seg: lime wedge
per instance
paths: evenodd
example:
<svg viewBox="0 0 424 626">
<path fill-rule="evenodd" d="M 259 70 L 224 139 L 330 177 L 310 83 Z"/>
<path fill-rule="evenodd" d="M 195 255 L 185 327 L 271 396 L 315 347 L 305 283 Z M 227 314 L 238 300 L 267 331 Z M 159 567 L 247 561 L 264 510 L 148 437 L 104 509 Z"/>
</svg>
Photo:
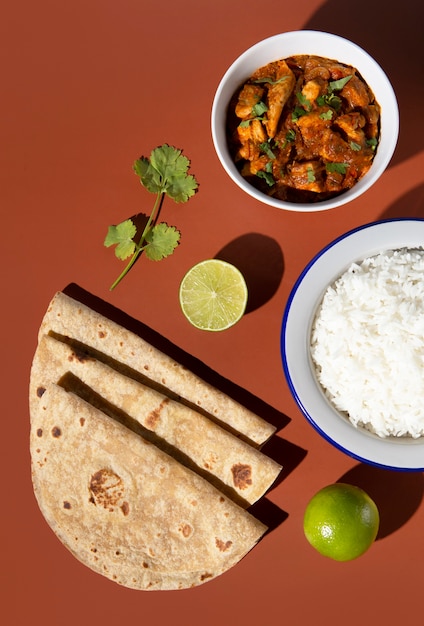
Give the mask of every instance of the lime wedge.
<svg viewBox="0 0 424 626">
<path fill-rule="evenodd" d="M 246 309 L 248 294 L 246 283 L 242 273 L 233 265 L 225 261 L 217 259 L 207 259 L 193 266 L 186 274 L 181 283 L 179 293 L 179 299 L 182 311 L 190 323 L 197 328 L 210 331 L 221 331 L 227 329 L 240 320 Z"/>
</svg>

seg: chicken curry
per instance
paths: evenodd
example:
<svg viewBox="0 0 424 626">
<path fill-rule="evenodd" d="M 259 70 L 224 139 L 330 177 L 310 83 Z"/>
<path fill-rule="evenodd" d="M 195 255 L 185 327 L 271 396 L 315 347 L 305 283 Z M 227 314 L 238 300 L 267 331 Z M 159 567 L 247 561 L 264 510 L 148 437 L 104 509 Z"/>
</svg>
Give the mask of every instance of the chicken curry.
<svg viewBox="0 0 424 626">
<path fill-rule="evenodd" d="M 285 201 L 303 203 L 317 202 L 340 194 L 353 186 L 370 168 L 378 145 L 380 125 L 380 108 L 371 90 L 356 69 L 333 60 L 316 56 L 300 55 L 270 63 L 257 70 L 235 93 L 230 103 L 227 120 L 227 135 L 231 154 L 242 176 L 264 193 Z"/>
</svg>

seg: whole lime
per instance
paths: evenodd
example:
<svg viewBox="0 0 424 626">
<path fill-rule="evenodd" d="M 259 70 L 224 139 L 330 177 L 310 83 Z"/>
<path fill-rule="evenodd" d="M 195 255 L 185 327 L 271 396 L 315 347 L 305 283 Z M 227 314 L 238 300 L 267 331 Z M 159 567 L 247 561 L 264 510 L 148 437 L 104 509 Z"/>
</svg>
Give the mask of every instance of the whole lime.
<svg viewBox="0 0 424 626">
<path fill-rule="evenodd" d="M 379 527 L 379 512 L 375 503 L 367 493 L 359 487 L 343 483 L 336 483 L 327 486 L 316 493 L 309 502 L 305 510 L 304 519 L 304 532 L 308 541 L 320 554 L 338 561 L 347 561 L 357 558 L 368 550 L 376 538 Z"/>
</svg>

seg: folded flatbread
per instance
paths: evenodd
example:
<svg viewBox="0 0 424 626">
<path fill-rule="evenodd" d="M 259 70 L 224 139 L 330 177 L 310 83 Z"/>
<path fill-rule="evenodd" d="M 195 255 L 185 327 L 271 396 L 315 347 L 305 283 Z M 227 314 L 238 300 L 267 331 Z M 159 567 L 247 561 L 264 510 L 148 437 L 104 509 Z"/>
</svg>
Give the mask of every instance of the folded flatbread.
<svg viewBox="0 0 424 626">
<path fill-rule="evenodd" d="M 30 441 L 34 490 L 41 510 L 52 529 L 67 548 L 83 563 L 95 571 L 126 587 L 145 590 L 178 589 L 199 585 L 221 574 L 237 563 L 256 543 L 266 530 L 265 526 L 223 494 L 208 482 L 126 427 L 60 386 L 48 384 L 42 396 L 36 412 L 32 415 Z"/>
<path fill-rule="evenodd" d="M 86 345 L 106 359 L 107 364 L 119 364 L 131 369 L 151 382 L 166 388 L 167 394 L 172 393 L 181 399 L 208 413 L 213 419 L 245 440 L 258 447 L 270 438 L 275 431 L 275 427 L 209 384 L 137 335 L 65 294 L 59 291 L 53 298 L 43 319 L 39 333 L 39 339 L 48 334 L 53 334 L 71 338 Z"/>
<path fill-rule="evenodd" d="M 246 507 L 257 501 L 270 487 L 281 471 L 280 465 L 257 449 L 225 430 L 202 414 L 119 372 L 86 353 L 82 348 L 78 349 L 46 334 L 40 339 L 32 365 L 30 383 L 30 412 L 35 416 L 38 412 L 38 405 L 43 399 L 42 394 L 48 383 L 59 383 L 81 396 L 87 401 L 131 427 L 134 421 L 144 429 L 143 436 L 207 479 L 242 506 Z M 70 372 L 74 377 L 65 377 Z"/>
</svg>

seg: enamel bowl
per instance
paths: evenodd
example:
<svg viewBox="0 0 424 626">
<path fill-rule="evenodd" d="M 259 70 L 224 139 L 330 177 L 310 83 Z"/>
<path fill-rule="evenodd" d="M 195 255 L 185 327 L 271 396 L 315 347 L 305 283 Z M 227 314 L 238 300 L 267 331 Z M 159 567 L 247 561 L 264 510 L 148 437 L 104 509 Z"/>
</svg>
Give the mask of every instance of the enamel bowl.
<svg viewBox="0 0 424 626">
<path fill-rule="evenodd" d="M 360 461 L 377 466 L 397 470 L 407 470 L 424 471 L 424 437 L 414 439 L 410 437 L 380 437 L 361 427 L 356 427 L 330 403 L 316 377 L 310 353 L 311 331 L 316 312 L 325 291 L 353 262 L 359 262 L 365 258 L 389 250 L 423 247 L 424 237 L 424 219 L 395 219 L 376 222 L 359 227 L 343 235 L 328 245 L 311 260 L 300 275 L 290 294 L 283 317 L 281 336 L 281 354 L 285 376 L 294 399 L 303 414 L 316 431 L 331 444 L 343 452 Z"/>
<path fill-rule="evenodd" d="M 388 165 L 397 144 L 399 129 L 399 114 L 397 100 L 390 82 L 382 68 L 367 52 L 351 41 L 336 35 L 319 31 L 301 30 L 278 34 L 257 43 L 240 55 L 227 70 L 219 84 L 213 101 L 211 119 L 211 127 L 213 143 L 218 157 L 225 171 L 241 190 L 261 202 L 274 207 L 291 211 L 306 212 L 328 210 L 342 205 L 359 197 L 378 180 Z M 226 133 L 226 119 L 229 102 L 236 89 L 258 69 L 273 61 L 301 54 L 316 55 L 336 60 L 356 68 L 372 90 L 381 108 L 380 133 L 380 140 L 371 168 L 352 188 L 333 198 L 314 203 L 295 203 L 275 199 L 258 190 L 242 177 L 233 161 L 228 147 Z"/>
</svg>

